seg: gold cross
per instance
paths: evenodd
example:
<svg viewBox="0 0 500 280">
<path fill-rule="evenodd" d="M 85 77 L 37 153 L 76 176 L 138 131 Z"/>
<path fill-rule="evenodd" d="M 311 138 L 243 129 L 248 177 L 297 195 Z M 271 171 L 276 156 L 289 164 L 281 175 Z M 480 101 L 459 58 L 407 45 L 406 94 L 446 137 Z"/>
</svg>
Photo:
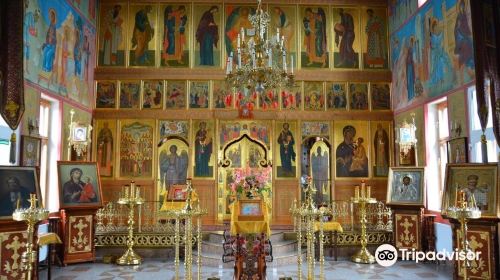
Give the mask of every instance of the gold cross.
<svg viewBox="0 0 500 280">
<path fill-rule="evenodd" d="M 24 242 L 19 242 L 19 236 L 15 236 L 14 235 L 13 240 L 10 244 L 5 245 L 7 249 L 11 249 L 15 252 L 12 255 L 11 259 L 13 260 L 12 270 L 17 270 L 19 267 L 18 260 L 20 257 L 20 255 L 18 251 L 23 247 L 25 247 L 26 243 Z"/>
</svg>

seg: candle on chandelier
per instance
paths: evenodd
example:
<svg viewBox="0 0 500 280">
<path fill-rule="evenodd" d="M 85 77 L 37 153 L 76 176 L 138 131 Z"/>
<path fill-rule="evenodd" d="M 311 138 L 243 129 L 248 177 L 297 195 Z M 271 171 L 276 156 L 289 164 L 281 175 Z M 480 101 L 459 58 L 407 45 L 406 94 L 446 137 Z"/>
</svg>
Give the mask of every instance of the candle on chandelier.
<svg viewBox="0 0 500 280">
<path fill-rule="evenodd" d="M 361 190 L 361 198 L 366 198 L 366 186 L 363 184 L 362 183 Z"/>
<path fill-rule="evenodd" d="M 276 41 L 279 41 L 280 35 L 280 28 L 277 28 Z"/>
<path fill-rule="evenodd" d="M 294 58 L 292 54 L 291 57 L 291 71 L 290 71 L 293 76 L 294 70 L 293 72 L 294 64 Z"/>
<path fill-rule="evenodd" d="M 133 180 L 130 185 L 130 196 L 128 197 L 133 198 L 134 198 L 135 192 L 135 183 Z"/>
<path fill-rule="evenodd" d="M 371 186 L 367 186 L 367 196 L 366 194 L 367 198 L 369 198 L 371 197 Z"/>
<path fill-rule="evenodd" d="M 125 194 L 124 198 L 127 199 L 129 198 L 129 188 L 127 185 L 125 188 L 125 193 L 123 194 Z"/>
<path fill-rule="evenodd" d="M 355 186 L 355 199 L 358 200 L 359 198 L 359 197 L 360 191 L 359 193 L 360 189 L 359 191 L 359 186 Z"/>
<path fill-rule="evenodd" d="M 136 189 L 135 198 L 138 199 L 140 198 L 140 186 L 137 186 Z"/>
</svg>

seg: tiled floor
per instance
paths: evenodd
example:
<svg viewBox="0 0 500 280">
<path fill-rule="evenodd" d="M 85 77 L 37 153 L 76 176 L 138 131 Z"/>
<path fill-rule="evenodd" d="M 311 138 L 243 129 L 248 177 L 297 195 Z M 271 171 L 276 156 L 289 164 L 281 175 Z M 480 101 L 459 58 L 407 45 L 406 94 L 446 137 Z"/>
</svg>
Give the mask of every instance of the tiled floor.
<svg viewBox="0 0 500 280">
<path fill-rule="evenodd" d="M 372 265 L 361 265 L 346 261 L 327 261 L 325 264 L 325 279 L 346 279 L 350 280 L 357 279 L 402 279 L 406 280 L 415 279 L 452 279 L 452 266 L 443 264 L 439 265 L 408 262 L 399 262 L 390 268 L 385 268 L 376 264 Z M 173 262 L 167 262 L 156 260 L 150 260 L 146 259 L 142 265 L 138 267 L 125 267 L 109 264 L 105 264 L 100 262 L 71 265 L 61 268 L 57 267 L 53 268 L 53 274 L 52 279 L 57 280 L 82 280 L 86 279 L 99 280 L 115 280 L 122 279 L 126 280 L 139 279 L 151 279 L 158 280 L 163 279 L 174 280 L 175 276 Z M 268 280 L 276 280 L 285 276 L 297 279 L 297 266 L 292 265 L 277 267 L 271 263 L 268 267 Z M 233 273 L 233 269 L 227 269 L 208 267 L 203 267 L 201 280 L 210 277 L 217 277 L 221 279 L 232 279 Z M 40 279 L 46 280 L 46 270 L 40 272 Z M 319 268 L 317 265 L 316 270 L 316 279 L 319 279 Z M 181 279 L 184 279 L 183 274 L 183 270 L 181 267 Z M 303 274 L 307 273 L 305 265 L 303 268 Z M 193 271 L 193 278 L 196 279 L 196 271 Z"/>
</svg>

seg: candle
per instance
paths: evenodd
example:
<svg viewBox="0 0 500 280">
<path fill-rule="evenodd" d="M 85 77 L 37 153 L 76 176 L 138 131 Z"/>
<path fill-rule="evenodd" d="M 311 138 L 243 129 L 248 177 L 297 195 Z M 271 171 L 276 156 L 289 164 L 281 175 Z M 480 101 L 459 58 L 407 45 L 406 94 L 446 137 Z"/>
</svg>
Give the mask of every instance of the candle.
<svg viewBox="0 0 500 280">
<path fill-rule="evenodd" d="M 136 188 L 136 197 L 135 195 L 136 199 L 138 199 L 140 198 L 140 186 L 139 186 L 137 187 Z"/>
<path fill-rule="evenodd" d="M 125 188 L 125 197 L 123 198 L 128 199 L 129 195 L 129 188 L 127 185 Z"/>
<path fill-rule="evenodd" d="M 371 196 L 371 186 L 367 186 L 367 198 L 370 198 Z"/>
<path fill-rule="evenodd" d="M 358 200 L 359 198 L 359 186 L 355 186 L 355 199 Z"/>
<path fill-rule="evenodd" d="M 245 39 L 245 32 L 243 26 L 241 29 L 241 34 L 243 42 Z"/>
<path fill-rule="evenodd" d="M 366 196 L 366 188 L 364 182 L 361 187 L 361 198 L 365 198 Z"/>
<path fill-rule="evenodd" d="M 280 35 L 280 30 L 281 29 L 277 28 L 276 41 L 279 41 Z"/>
<path fill-rule="evenodd" d="M 16 209 L 19 209 L 20 207 L 20 197 L 18 197 L 17 200 L 16 205 Z"/>
<path fill-rule="evenodd" d="M 292 75 L 294 71 L 293 72 L 294 64 L 294 58 L 292 54 L 291 59 L 291 71 L 290 71 Z"/>
<path fill-rule="evenodd" d="M 230 74 L 230 57 L 228 57 L 226 64 L 226 75 Z"/>
<path fill-rule="evenodd" d="M 237 47 L 240 48 L 241 44 L 241 39 L 240 34 L 238 34 L 237 41 Z"/>
<path fill-rule="evenodd" d="M 477 208 L 477 206 L 474 194 L 471 194 L 471 205 L 472 203 L 471 207 L 476 208 Z"/>
<path fill-rule="evenodd" d="M 272 49 L 269 49 L 268 62 L 269 66 L 268 64 L 268 67 L 272 68 L 273 59 L 272 56 Z"/>
</svg>

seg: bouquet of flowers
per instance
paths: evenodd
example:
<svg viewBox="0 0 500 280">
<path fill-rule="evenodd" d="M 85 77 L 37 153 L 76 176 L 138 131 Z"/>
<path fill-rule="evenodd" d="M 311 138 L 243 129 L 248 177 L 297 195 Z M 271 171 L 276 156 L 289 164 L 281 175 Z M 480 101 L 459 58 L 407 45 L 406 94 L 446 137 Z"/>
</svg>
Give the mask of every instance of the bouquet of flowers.
<svg viewBox="0 0 500 280">
<path fill-rule="evenodd" d="M 271 167 L 263 168 L 253 168 L 248 167 L 244 168 L 239 168 L 233 170 L 232 182 L 230 183 L 230 187 L 233 193 L 237 194 L 239 198 L 244 194 L 250 198 L 257 196 L 257 195 L 262 196 L 262 193 L 265 192 L 270 193 L 271 189 L 268 183 L 270 179 L 271 173 Z"/>
</svg>

